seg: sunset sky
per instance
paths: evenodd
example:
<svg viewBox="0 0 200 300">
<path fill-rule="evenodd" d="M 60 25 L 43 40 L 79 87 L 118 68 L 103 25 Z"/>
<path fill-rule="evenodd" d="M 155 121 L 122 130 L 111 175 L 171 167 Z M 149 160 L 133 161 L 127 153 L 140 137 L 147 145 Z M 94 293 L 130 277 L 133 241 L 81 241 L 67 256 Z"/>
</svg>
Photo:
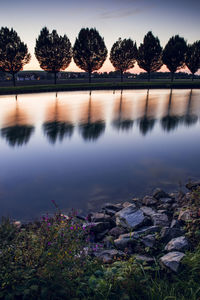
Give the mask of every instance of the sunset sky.
<svg viewBox="0 0 200 300">
<path fill-rule="evenodd" d="M 22 40 L 27 44 L 32 57 L 31 62 L 24 68 L 31 70 L 35 69 L 39 70 L 40 68 L 34 55 L 34 51 L 35 41 L 42 27 L 47 26 L 49 30 L 56 29 L 60 35 L 67 34 L 73 46 L 76 37 L 82 27 L 95 27 L 104 38 L 109 52 L 112 45 L 119 37 L 124 38 L 131 38 L 136 41 L 138 46 L 142 42 L 144 35 L 150 30 L 159 38 L 162 46 L 164 46 L 172 35 L 178 34 L 186 39 L 189 44 L 200 39 L 200 20 L 199 16 L 200 8 L 200 0 L 194 0 L 117 0 L 75 0 L 71 1 L 67 0 L 37 0 L 33 1 L 21 0 L 9 0 L 11 1 L 2 0 L 0 14 L 1 26 L 13 27 L 18 33 Z M 108 59 L 100 71 L 110 71 L 114 69 Z M 72 62 L 67 71 L 81 71 Z M 139 69 L 137 66 L 132 71 L 138 73 Z"/>
</svg>

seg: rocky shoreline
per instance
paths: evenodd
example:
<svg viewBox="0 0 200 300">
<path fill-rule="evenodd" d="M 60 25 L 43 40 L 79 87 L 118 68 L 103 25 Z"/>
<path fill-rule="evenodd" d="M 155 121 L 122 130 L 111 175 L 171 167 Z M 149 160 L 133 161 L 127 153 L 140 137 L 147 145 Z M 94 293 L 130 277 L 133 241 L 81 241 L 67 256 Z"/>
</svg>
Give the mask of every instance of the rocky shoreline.
<svg viewBox="0 0 200 300">
<path fill-rule="evenodd" d="M 183 257 L 185 256 L 184 251 L 192 249 L 192 244 L 187 236 L 186 225 L 191 222 L 196 218 L 199 211 L 193 209 L 194 196 L 193 192 L 200 187 L 200 181 L 198 182 L 189 182 L 185 187 L 190 191 L 186 193 L 178 192 L 169 194 L 158 188 L 153 193 L 153 195 L 148 195 L 143 198 L 134 198 L 129 202 L 114 204 L 109 203 L 104 205 L 99 212 L 90 213 L 83 222 L 83 226 L 89 230 L 89 237 L 90 243 L 97 244 L 97 248 L 94 248 L 90 254 L 98 258 L 104 263 L 111 263 L 117 259 L 124 259 L 133 255 L 135 256 L 136 260 L 151 264 L 158 261 L 162 267 L 175 272 L 179 271 Z"/>
</svg>

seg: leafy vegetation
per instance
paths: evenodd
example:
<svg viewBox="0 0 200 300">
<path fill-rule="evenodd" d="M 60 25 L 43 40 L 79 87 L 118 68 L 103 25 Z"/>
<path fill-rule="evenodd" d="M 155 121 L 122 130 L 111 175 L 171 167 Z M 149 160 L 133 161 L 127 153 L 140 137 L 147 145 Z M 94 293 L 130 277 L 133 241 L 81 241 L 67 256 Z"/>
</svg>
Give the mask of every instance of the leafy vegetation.
<svg viewBox="0 0 200 300">
<path fill-rule="evenodd" d="M 186 205 L 191 205 L 195 215 L 192 222 L 188 222 L 186 228 L 192 247 L 186 254 L 180 272 L 176 274 L 162 268 L 157 260 L 151 266 L 144 262 L 139 262 L 131 255 L 124 260 L 116 259 L 112 264 L 104 264 L 92 255 L 101 246 L 90 242 L 88 233 L 91 227 L 82 223 L 73 211 L 68 217 L 63 215 L 58 211 L 53 217 L 45 216 L 39 221 L 20 226 L 4 218 L 0 226 L 0 299 L 92 299 L 122 299 L 167 300 L 171 299 L 180 300 L 190 299 L 195 300 L 200 299 L 200 289 L 199 285 L 200 271 L 200 239 L 199 234 L 195 235 L 195 244 L 193 235 L 199 228 L 199 214 L 200 190 L 195 190 L 192 194 L 191 202 Z"/>
</svg>

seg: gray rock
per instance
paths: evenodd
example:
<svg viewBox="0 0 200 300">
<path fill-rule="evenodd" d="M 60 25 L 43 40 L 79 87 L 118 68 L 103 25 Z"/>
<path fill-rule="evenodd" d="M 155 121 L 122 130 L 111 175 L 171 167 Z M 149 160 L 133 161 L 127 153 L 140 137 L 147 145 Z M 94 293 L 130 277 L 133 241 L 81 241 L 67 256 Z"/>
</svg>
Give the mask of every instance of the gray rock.
<svg viewBox="0 0 200 300">
<path fill-rule="evenodd" d="M 194 190 L 199 187 L 200 187 L 200 181 L 194 181 L 192 182 L 192 181 L 186 184 L 186 188 L 192 191 L 193 190 Z"/>
<path fill-rule="evenodd" d="M 117 238 L 121 235 L 126 233 L 126 230 L 124 228 L 117 226 L 115 227 L 114 227 L 109 231 L 109 235 L 113 236 L 113 237 Z"/>
<path fill-rule="evenodd" d="M 143 204 L 147 206 L 151 206 L 156 204 L 157 203 L 157 199 L 156 199 L 153 197 L 149 196 L 145 196 L 142 201 Z"/>
<path fill-rule="evenodd" d="M 165 226 L 169 226 L 169 220 L 167 215 L 165 214 L 157 213 L 153 215 L 152 218 L 152 219 L 154 226 L 159 226 L 163 227 Z"/>
<path fill-rule="evenodd" d="M 118 204 L 106 203 L 102 208 L 103 210 L 108 209 L 112 210 L 116 212 L 120 210 L 121 208 L 122 210 L 122 206 Z"/>
<path fill-rule="evenodd" d="M 131 205 L 134 205 L 135 207 L 137 206 L 133 203 L 131 203 L 127 201 L 122 204 L 123 208 L 125 208 Z"/>
<path fill-rule="evenodd" d="M 90 230 L 90 232 L 99 233 L 105 231 L 106 229 L 110 229 L 110 222 L 90 222 L 92 223 L 87 223 L 83 225 L 85 228 L 89 228 Z"/>
<path fill-rule="evenodd" d="M 175 272 L 177 272 L 179 268 L 180 264 L 181 261 L 185 254 L 181 252 L 176 251 L 174 252 L 170 252 L 162 257 L 160 259 L 161 264 L 162 264 L 170 269 Z"/>
<path fill-rule="evenodd" d="M 178 220 L 181 221 L 185 222 L 191 220 L 192 219 L 190 210 L 188 209 L 184 210 L 181 210 L 178 217 Z"/>
<path fill-rule="evenodd" d="M 179 228 L 180 230 L 181 226 L 180 221 L 175 219 L 174 218 L 171 222 L 170 228 Z"/>
<path fill-rule="evenodd" d="M 111 217 L 109 217 L 111 216 L 104 213 L 92 213 L 91 216 L 91 221 L 94 222 L 109 222 Z"/>
<path fill-rule="evenodd" d="M 156 188 L 153 193 L 153 197 L 157 199 L 158 200 L 162 198 L 169 198 L 169 194 L 165 192 L 161 189 L 160 188 Z"/>
<path fill-rule="evenodd" d="M 156 233 L 160 231 L 160 227 L 158 226 L 146 226 L 148 227 L 144 227 L 136 231 L 135 232 L 135 237 L 139 237 L 144 236 L 150 234 Z"/>
<path fill-rule="evenodd" d="M 161 203 L 165 204 L 169 204 L 174 202 L 174 200 L 175 199 L 171 198 L 167 197 L 169 198 L 162 198 L 160 199 Z"/>
<path fill-rule="evenodd" d="M 134 205 L 133 204 L 121 210 L 115 214 L 116 218 L 116 224 L 121 226 L 125 228 L 134 229 L 138 228 L 139 227 L 144 223 L 145 219 L 143 212 Z"/>
<path fill-rule="evenodd" d="M 113 260 L 120 257 L 124 257 L 125 255 L 125 253 L 121 251 L 119 251 L 115 249 L 106 249 L 108 250 L 104 250 L 94 253 L 94 254 L 96 257 L 103 261 L 103 263 L 109 263 L 113 262 Z"/>
<path fill-rule="evenodd" d="M 151 234 L 153 235 L 148 235 L 141 239 L 141 241 L 146 247 L 150 247 L 150 248 L 154 247 L 156 240 L 155 238 L 155 234 Z"/>
<path fill-rule="evenodd" d="M 133 231 L 132 233 L 128 233 L 126 234 L 120 235 L 118 239 L 114 240 L 114 243 L 117 249 L 119 249 L 123 250 L 128 247 L 133 245 L 136 241 L 138 238 L 138 237 Z"/>
<path fill-rule="evenodd" d="M 142 205 L 142 199 L 140 198 L 133 198 L 132 201 L 136 206 L 140 208 Z"/>
<path fill-rule="evenodd" d="M 167 243 L 171 240 L 177 237 L 179 237 L 183 235 L 183 231 L 179 228 L 174 227 L 174 228 L 167 227 L 163 227 L 161 230 L 160 236 L 162 241 L 163 242 Z"/>
<path fill-rule="evenodd" d="M 139 254 L 135 255 L 135 259 L 139 262 L 143 262 L 152 263 L 155 261 L 154 258 L 153 258 L 149 256 L 143 255 L 137 255 Z"/>
<path fill-rule="evenodd" d="M 150 216 L 152 216 L 157 212 L 150 207 L 144 206 L 143 205 L 140 209 L 143 211 L 144 215 L 152 217 Z"/>
<path fill-rule="evenodd" d="M 166 246 L 165 249 L 167 251 L 172 251 L 176 250 L 179 251 L 183 251 L 187 249 L 188 247 L 188 242 L 185 236 L 181 236 L 176 238 L 175 238 L 170 241 L 169 242 Z"/>
<path fill-rule="evenodd" d="M 109 229 L 106 229 L 106 230 L 97 234 L 96 233 L 95 239 L 98 241 L 102 240 L 107 234 L 109 231 Z"/>
</svg>

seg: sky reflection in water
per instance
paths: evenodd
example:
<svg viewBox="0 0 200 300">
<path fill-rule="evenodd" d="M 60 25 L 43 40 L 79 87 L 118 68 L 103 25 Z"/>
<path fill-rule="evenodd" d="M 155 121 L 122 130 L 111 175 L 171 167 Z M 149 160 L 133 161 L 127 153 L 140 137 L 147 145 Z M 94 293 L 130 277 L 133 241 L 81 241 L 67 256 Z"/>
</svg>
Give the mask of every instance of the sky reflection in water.
<svg viewBox="0 0 200 300">
<path fill-rule="evenodd" d="M 178 189 L 180 182 L 184 183 L 188 178 L 200 178 L 200 165 L 199 161 L 200 145 L 200 128 L 199 124 L 200 108 L 200 90 L 179 90 L 140 90 L 134 91 L 113 92 L 109 91 L 94 91 L 90 96 L 88 92 L 72 92 L 37 94 L 14 96 L 0 96 L 0 210 L 2 215 L 9 215 L 16 218 L 27 219 L 38 217 L 45 212 L 53 212 L 51 200 L 55 200 L 61 209 L 78 208 L 84 213 L 90 210 L 96 209 L 106 202 L 117 202 L 123 200 L 128 200 L 133 196 L 139 196 L 152 191 L 154 187 L 160 186 L 168 190 Z"/>
</svg>

